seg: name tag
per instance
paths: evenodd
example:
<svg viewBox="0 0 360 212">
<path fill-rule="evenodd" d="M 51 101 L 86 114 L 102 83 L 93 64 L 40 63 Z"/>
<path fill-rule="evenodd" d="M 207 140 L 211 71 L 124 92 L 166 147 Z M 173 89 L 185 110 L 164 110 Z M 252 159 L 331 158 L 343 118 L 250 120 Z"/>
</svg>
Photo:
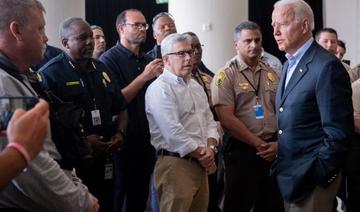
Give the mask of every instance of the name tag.
<svg viewBox="0 0 360 212">
<path fill-rule="evenodd" d="M 255 114 L 255 118 L 258 119 L 263 119 L 264 117 L 264 110 L 262 105 L 258 104 L 256 105 L 253 106 L 253 107 Z"/>
</svg>

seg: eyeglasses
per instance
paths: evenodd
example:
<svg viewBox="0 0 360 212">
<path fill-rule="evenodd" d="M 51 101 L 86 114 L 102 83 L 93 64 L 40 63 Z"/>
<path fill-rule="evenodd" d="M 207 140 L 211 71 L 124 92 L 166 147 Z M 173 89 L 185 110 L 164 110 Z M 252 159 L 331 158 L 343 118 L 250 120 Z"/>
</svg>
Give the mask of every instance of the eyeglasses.
<svg viewBox="0 0 360 212">
<path fill-rule="evenodd" d="M 175 55 L 181 57 L 185 57 L 187 55 L 191 57 L 194 56 L 195 52 L 192 48 L 191 50 L 186 50 L 175 52 L 169 53 L 165 55 Z"/>
<path fill-rule="evenodd" d="M 132 27 L 133 28 L 135 28 L 139 30 L 145 29 L 146 31 L 149 27 L 150 26 L 146 23 L 125 23 L 122 25 L 128 25 Z"/>
<path fill-rule="evenodd" d="M 205 45 L 199 43 L 197 44 L 192 45 L 192 48 L 198 50 L 203 49 L 201 48 Z"/>
</svg>

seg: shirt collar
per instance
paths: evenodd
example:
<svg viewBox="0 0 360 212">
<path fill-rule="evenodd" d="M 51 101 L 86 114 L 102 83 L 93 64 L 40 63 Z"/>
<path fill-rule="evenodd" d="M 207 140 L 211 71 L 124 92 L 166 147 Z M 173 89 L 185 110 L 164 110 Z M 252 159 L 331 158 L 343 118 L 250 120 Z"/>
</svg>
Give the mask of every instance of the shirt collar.
<svg viewBox="0 0 360 212">
<path fill-rule="evenodd" d="M 5 66 L 4 67 L 0 67 L 6 72 L 17 79 L 21 81 L 23 80 L 23 78 L 22 74 L 18 69 L 10 60 L 6 55 L 1 52 L 0 53 L 0 62 L 1 66 Z"/>
<path fill-rule="evenodd" d="M 140 50 L 138 57 L 137 55 L 136 55 L 128 49 L 121 44 L 120 41 L 117 41 L 116 45 L 118 49 L 122 52 L 129 58 L 143 58 L 145 54 Z"/>
<path fill-rule="evenodd" d="M 181 84 L 188 84 L 191 78 L 191 77 L 190 75 L 188 79 L 185 79 L 176 75 L 170 71 L 166 69 L 164 69 L 163 74 L 163 76 L 169 79 L 171 79 Z"/>
</svg>

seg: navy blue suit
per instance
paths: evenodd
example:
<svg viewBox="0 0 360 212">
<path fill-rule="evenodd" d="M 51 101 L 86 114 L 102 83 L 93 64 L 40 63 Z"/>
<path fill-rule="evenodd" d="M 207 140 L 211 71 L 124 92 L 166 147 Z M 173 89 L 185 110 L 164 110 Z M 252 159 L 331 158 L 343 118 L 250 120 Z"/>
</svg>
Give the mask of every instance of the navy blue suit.
<svg viewBox="0 0 360 212">
<path fill-rule="evenodd" d="M 321 186 L 325 187 L 332 182 L 343 167 L 351 134 L 353 130 L 353 112 L 351 96 L 352 94 L 349 76 L 339 60 L 317 44 L 314 41 L 299 62 L 288 84 L 285 89 L 285 81 L 288 63 L 285 63 L 276 97 L 277 124 L 279 129 L 278 138 L 278 157 L 273 166 L 273 171 L 276 175 L 280 190 L 285 201 L 289 203 L 297 203 L 307 197 L 316 186 Z"/>
</svg>

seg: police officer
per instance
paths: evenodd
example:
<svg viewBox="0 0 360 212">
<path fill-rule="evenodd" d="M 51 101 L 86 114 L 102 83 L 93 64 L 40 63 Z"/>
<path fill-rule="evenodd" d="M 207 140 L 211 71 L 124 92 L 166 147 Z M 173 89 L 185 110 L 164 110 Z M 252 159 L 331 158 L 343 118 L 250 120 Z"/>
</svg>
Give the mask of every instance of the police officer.
<svg viewBox="0 0 360 212">
<path fill-rule="evenodd" d="M 88 167 L 80 167 L 76 170 L 80 177 L 94 195 L 99 198 L 102 211 L 112 211 L 112 176 L 113 169 L 110 154 L 118 150 L 124 138 L 124 134 L 127 122 L 127 114 L 125 108 L 125 101 L 116 84 L 111 79 L 104 66 L 101 62 L 91 58 L 93 53 L 94 43 L 92 35 L 92 31 L 88 23 L 80 18 L 72 17 L 65 20 L 60 27 L 60 36 L 65 52 L 56 57 L 40 69 L 40 74 L 43 88 L 50 91 L 58 98 L 65 102 L 73 102 L 82 108 L 85 112 L 82 123 L 85 129 L 88 141 L 91 144 L 95 158 L 94 162 Z M 117 115 L 116 123 L 112 121 L 113 115 Z"/>
<path fill-rule="evenodd" d="M 211 85 L 212 100 L 219 119 L 222 125 L 231 135 L 224 148 L 225 174 L 225 194 L 223 211 L 274 211 L 278 212 L 283 210 L 280 195 L 276 188 L 274 181 L 269 176 L 269 170 L 271 162 L 276 156 L 277 151 L 275 115 L 275 94 L 278 83 L 278 78 L 276 72 L 260 61 L 262 36 L 259 26 L 255 23 L 248 21 L 240 23 L 235 29 L 234 39 L 237 56 L 228 63 L 223 70 L 218 72 L 214 78 Z"/>
</svg>

